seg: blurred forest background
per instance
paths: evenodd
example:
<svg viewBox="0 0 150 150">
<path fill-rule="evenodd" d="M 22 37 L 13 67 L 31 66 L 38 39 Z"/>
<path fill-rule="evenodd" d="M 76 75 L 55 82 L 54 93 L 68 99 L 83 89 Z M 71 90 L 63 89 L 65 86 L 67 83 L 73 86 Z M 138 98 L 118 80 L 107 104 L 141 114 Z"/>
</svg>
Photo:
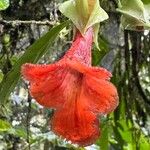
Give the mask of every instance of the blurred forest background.
<svg viewBox="0 0 150 150">
<path fill-rule="evenodd" d="M 28 92 L 28 83 L 25 83 L 20 77 L 20 66 L 26 62 L 51 63 L 60 58 L 69 47 L 73 36 L 73 25 L 64 21 L 68 20 L 58 11 L 58 5 L 64 1 L 62 0 L 0 0 L 0 150 L 86 150 L 146 150 L 150 150 L 150 49 L 150 34 L 149 30 L 143 30 L 149 28 L 150 10 L 150 0 L 130 0 L 129 6 L 124 2 L 117 0 L 100 0 L 101 6 L 109 15 L 109 19 L 101 23 L 98 39 L 100 51 L 94 46 L 92 51 L 93 61 L 93 65 L 103 66 L 113 73 L 112 81 L 117 87 L 119 95 L 120 103 L 114 113 L 100 118 L 101 122 L 101 137 L 92 145 L 84 148 L 80 148 L 65 141 L 53 134 L 50 129 L 49 120 L 53 114 L 53 110 L 44 108 L 35 102 L 30 96 Z M 141 16 L 146 12 L 148 19 L 145 21 Z M 120 7 L 122 2 L 125 6 L 117 12 L 116 8 Z M 144 5 L 144 12 L 140 8 L 142 2 Z M 43 38 L 37 41 L 40 38 L 47 33 Z M 134 16 L 130 16 L 133 12 Z M 35 48 L 38 51 L 34 52 Z M 129 0 L 123 0 L 127 2 Z"/>
</svg>

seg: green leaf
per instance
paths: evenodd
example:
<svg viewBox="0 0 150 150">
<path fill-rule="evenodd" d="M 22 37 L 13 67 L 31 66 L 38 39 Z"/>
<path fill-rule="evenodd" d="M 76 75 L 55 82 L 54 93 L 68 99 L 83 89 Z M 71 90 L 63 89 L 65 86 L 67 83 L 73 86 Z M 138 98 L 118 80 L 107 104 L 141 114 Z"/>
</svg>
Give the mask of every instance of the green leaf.
<svg viewBox="0 0 150 150">
<path fill-rule="evenodd" d="M 15 130 L 14 135 L 15 135 L 19 137 L 21 137 L 25 139 L 27 136 L 27 132 L 25 128 L 23 127 L 17 127 L 13 129 Z"/>
<path fill-rule="evenodd" d="M 4 120 L 0 119 L 0 132 L 7 131 L 11 128 L 11 124 L 8 122 Z"/>
<path fill-rule="evenodd" d="M 17 126 L 13 127 L 11 126 L 6 130 L 4 130 L 8 133 L 6 134 L 11 134 L 17 137 L 20 137 L 26 139 L 27 137 L 27 129 L 23 126 Z"/>
<path fill-rule="evenodd" d="M 109 50 L 108 45 L 109 44 L 108 41 L 107 41 L 102 37 L 100 37 L 97 43 L 100 43 L 98 44 L 100 45 L 96 46 L 96 48 L 94 48 L 93 52 L 92 50 L 92 63 L 94 66 L 99 65 L 100 65 L 100 63 L 103 57 L 107 54 Z M 100 51 L 98 48 L 97 47 L 101 48 L 100 49 Z"/>
<path fill-rule="evenodd" d="M 148 138 L 147 138 L 142 134 L 141 134 L 139 142 L 140 142 L 140 149 L 143 150 L 149 150 L 150 148 L 150 142 Z"/>
<path fill-rule="evenodd" d="M 109 144 L 108 140 L 109 126 L 109 125 L 108 121 L 105 121 L 101 123 L 101 136 L 97 142 L 97 146 L 98 144 L 100 147 L 100 149 L 104 150 L 108 150 L 109 149 L 109 145 L 108 142 Z"/>
<path fill-rule="evenodd" d="M 121 20 L 121 21 L 123 28 L 128 29 L 134 30 L 138 30 L 141 29 L 137 27 L 139 27 L 143 28 L 148 29 L 150 28 L 150 21 L 149 23 L 150 15 L 150 1 L 144 0 L 143 1 L 143 2 L 140 0 L 124 0 L 123 2 L 122 0 L 121 7 L 116 10 L 120 12 L 123 14 Z"/>
<path fill-rule="evenodd" d="M 24 54 L 14 65 L 10 72 L 6 75 L 0 85 L 0 103 L 4 105 L 9 96 L 11 92 L 12 92 L 16 85 L 20 77 L 20 69 L 22 65 L 23 64 L 27 62 L 32 63 L 36 63 L 50 48 L 53 42 L 56 38 L 61 30 L 65 27 L 66 27 L 69 22 L 67 21 L 51 29 L 49 32 L 39 39 L 32 45 L 28 48 Z"/>
<path fill-rule="evenodd" d="M 133 127 L 130 121 L 129 120 L 127 125 L 127 121 L 123 119 L 120 119 L 117 123 L 119 128 L 118 129 L 118 130 L 121 135 L 121 136 L 125 142 L 126 141 L 128 143 L 133 143 L 132 132 L 133 132 L 132 128 L 133 130 Z"/>
<path fill-rule="evenodd" d="M 9 0 L 0 0 L 0 10 L 6 10 L 4 9 L 8 8 L 9 4 Z"/>
<path fill-rule="evenodd" d="M 94 34 L 95 38 L 94 37 L 94 41 L 98 47 L 97 40 L 97 36 L 99 29 L 99 28 L 98 24 L 103 21 L 109 18 L 106 12 L 100 7 L 99 0 L 91 0 L 93 1 L 84 0 L 80 1 L 82 0 L 73 1 L 75 0 L 69 0 L 60 5 L 59 9 L 62 13 L 63 14 L 70 19 L 79 31 L 83 34 L 84 34 L 89 27 L 93 26 L 94 30 Z M 90 8 L 93 6 L 93 9 Z M 88 7 L 87 5 L 88 3 Z"/>
<path fill-rule="evenodd" d="M 0 69 L 0 83 L 3 79 L 4 75 L 1 71 Z"/>
</svg>

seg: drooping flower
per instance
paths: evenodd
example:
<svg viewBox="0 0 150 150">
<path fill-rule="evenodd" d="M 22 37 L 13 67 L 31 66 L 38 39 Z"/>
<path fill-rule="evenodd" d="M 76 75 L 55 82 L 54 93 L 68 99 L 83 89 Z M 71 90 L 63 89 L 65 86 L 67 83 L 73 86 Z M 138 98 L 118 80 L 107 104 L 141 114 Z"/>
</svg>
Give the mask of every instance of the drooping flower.
<svg viewBox="0 0 150 150">
<path fill-rule="evenodd" d="M 110 81 L 111 73 L 104 68 L 96 67 L 91 67 L 91 48 L 93 40 L 93 29 L 89 28 L 83 37 L 78 30 L 71 47 L 66 53 L 62 59 L 57 62 L 53 64 L 48 65 L 44 65 L 24 64 L 22 67 L 22 74 L 30 83 L 30 92 L 34 99 L 40 104 L 46 107 L 55 109 L 54 115 L 51 121 L 51 128 L 53 132 L 68 140 L 72 142 L 83 146 L 91 144 L 100 136 L 98 115 L 107 114 L 111 112 L 117 107 L 118 103 L 118 96 L 117 91 L 114 85 Z"/>
</svg>

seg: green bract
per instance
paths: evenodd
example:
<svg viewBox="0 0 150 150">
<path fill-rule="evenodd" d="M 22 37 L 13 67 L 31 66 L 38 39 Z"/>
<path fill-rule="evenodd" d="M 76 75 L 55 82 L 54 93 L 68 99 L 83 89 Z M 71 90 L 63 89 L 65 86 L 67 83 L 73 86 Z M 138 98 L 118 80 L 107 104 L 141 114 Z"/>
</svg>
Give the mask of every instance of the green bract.
<svg viewBox="0 0 150 150">
<path fill-rule="evenodd" d="M 72 20 L 73 23 L 83 35 L 87 29 L 92 26 L 93 26 L 95 35 L 94 38 L 94 40 L 98 48 L 97 40 L 97 36 L 99 28 L 99 23 L 107 19 L 108 17 L 107 13 L 100 7 L 99 0 L 90 0 L 92 1 L 86 0 L 69 0 L 60 5 L 59 9 L 62 13 L 63 14 L 67 17 Z"/>
<path fill-rule="evenodd" d="M 141 27 L 146 29 L 150 29 L 150 21 L 149 23 L 150 15 L 150 1 L 148 0 L 123 0 L 125 1 L 121 1 L 121 7 L 116 10 L 120 12 L 123 14 L 121 20 L 123 28 L 133 30 L 138 30 L 138 27 Z"/>
</svg>

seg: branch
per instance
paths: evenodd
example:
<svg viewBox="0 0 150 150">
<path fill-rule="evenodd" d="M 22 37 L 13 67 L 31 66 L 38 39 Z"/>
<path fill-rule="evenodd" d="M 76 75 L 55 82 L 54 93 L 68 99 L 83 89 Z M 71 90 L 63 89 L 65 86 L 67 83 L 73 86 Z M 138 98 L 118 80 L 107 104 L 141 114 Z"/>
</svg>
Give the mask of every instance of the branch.
<svg viewBox="0 0 150 150">
<path fill-rule="evenodd" d="M 117 9 L 118 5 L 117 2 L 114 0 L 110 0 L 113 4 L 114 2 L 114 5 Z"/>
<path fill-rule="evenodd" d="M 29 92 L 28 93 L 28 106 L 27 110 L 28 108 L 27 113 L 27 114 L 26 118 L 27 116 L 26 121 L 27 125 L 26 123 L 27 138 L 28 146 L 28 150 L 31 150 L 30 143 L 30 127 L 31 113 L 31 101 L 32 99 Z M 28 86 L 29 85 L 25 84 L 27 87 L 28 88 Z M 30 90 L 28 90 L 28 91 L 29 91 Z"/>
<path fill-rule="evenodd" d="M 20 20 L 0 20 L 0 24 L 10 24 L 15 25 L 24 24 L 28 25 L 32 24 L 41 25 L 53 25 L 57 22 L 53 21 L 43 21 L 29 20 L 24 20 L 26 21 Z"/>
<path fill-rule="evenodd" d="M 150 106 L 150 102 L 149 99 L 145 93 L 143 89 L 141 83 L 140 85 L 140 81 L 138 73 L 138 68 L 137 70 L 138 64 L 138 58 L 139 52 L 141 49 L 141 34 L 140 36 L 137 32 L 133 31 L 130 31 L 131 40 L 133 45 L 132 46 L 132 50 L 131 48 L 132 52 L 132 71 L 134 76 L 135 82 L 135 83 L 140 94 L 144 101 Z"/>
</svg>

